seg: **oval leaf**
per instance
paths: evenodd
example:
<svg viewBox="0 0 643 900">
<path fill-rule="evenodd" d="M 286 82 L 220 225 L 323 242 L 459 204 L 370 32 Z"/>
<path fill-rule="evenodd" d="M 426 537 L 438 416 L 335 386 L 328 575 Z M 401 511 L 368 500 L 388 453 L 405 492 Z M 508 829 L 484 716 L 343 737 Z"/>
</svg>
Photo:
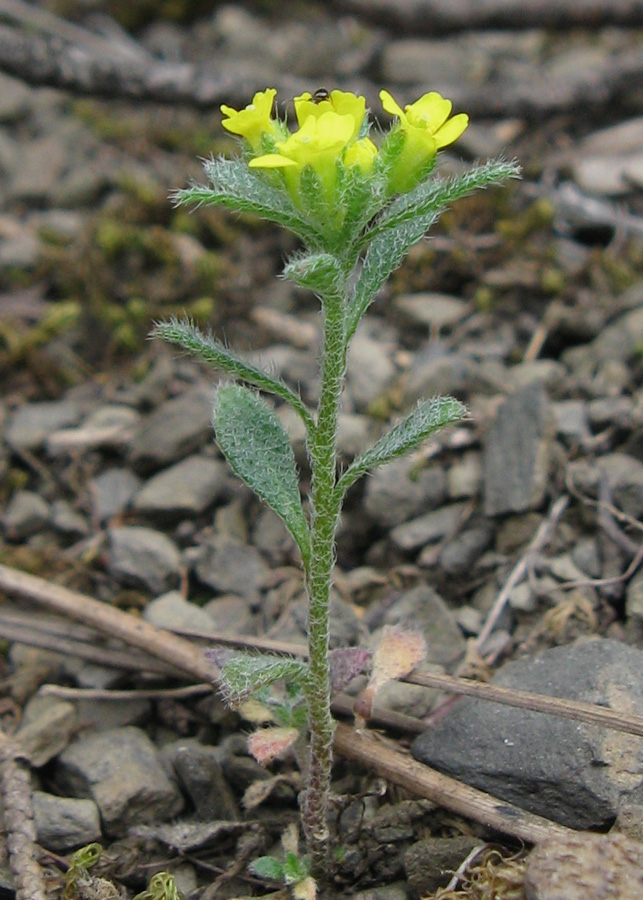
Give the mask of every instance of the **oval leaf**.
<svg viewBox="0 0 643 900">
<path fill-rule="evenodd" d="M 213 423 L 218 444 L 233 469 L 249 487 L 280 516 L 295 540 L 306 564 L 309 559 L 309 529 L 301 503 L 297 470 L 288 435 L 274 413 L 258 395 L 240 385 L 231 384 L 220 387 L 215 397 L 213 412 Z"/>
</svg>

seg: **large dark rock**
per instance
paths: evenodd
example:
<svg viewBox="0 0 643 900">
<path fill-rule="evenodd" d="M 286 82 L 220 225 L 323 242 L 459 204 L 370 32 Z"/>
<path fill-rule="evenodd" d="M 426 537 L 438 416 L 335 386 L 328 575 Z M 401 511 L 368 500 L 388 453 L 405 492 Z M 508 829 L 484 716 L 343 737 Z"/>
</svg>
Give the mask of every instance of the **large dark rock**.
<svg viewBox="0 0 643 900">
<path fill-rule="evenodd" d="M 621 801 L 643 793 L 643 738 L 621 732 L 550 715 L 463 697 L 440 724 L 424 733 L 413 744 L 412 751 L 415 758 L 495 796 L 576 829 L 602 828 L 614 821 Z M 585 641 L 549 650 L 534 658 L 508 663 L 492 681 L 496 685 L 617 708 L 635 714 L 643 714 L 643 652 L 617 641 L 604 639 Z"/>
</svg>

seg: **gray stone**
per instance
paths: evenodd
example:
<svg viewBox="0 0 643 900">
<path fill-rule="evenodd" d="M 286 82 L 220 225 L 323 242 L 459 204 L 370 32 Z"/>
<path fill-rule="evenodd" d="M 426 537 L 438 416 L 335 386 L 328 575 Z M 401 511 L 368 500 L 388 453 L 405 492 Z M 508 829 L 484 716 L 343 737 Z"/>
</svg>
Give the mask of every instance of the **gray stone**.
<svg viewBox="0 0 643 900">
<path fill-rule="evenodd" d="M 447 884 L 455 872 L 473 849 L 480 845 L 480 838 L 462 835 L 448 838 L 430 838 L 411 845 L 404 854 L 404 864 L 411 898 L 420 898 L 436 891 Z"/>
<path fill-rule="evenodd" d="M 90 532 L 90 527 L 85 517 L 75 510 L 70 503 L 63 499 L 53 501 L 51 508 L 51 524 L 57 531 L 66 536 L 74 538 L 78 538 L 88 536 Z"/>
<path fill-rule="evenodd" d="M 390 534 L 391 541 L 397 548 L 406 552 L 414 551 L 427 544 L 435 543 L 454 534 L 463 517 L 466 505 L 462 503 L 454 503 L 425 514 L 395 527 Z"/>
<path fill-rule="evenodd" d="M 575 543 L 571 552 L 572 559 L 575 565 L 587 576 L 591 578 L 601 578 L 603 569 L 600 550 L 596 538 L 593 537 L 589 538 L 584 538 Z"/>
<path fill-rule="evenodd" d="M 575 829 L 599 829 L 612 822 L 622 801 L 643 791 L 643 738 L 550 715 L 462 697 L 445 718 L 415 741 L 412 748 L 414 757 L 495 796 Z M 500 686 L 602 705 L 641 715 L 643 711 L 643 652 L 615 640 L 589 640 L 548 650 L 532 659 L 510 662 L 497 673 L 492 683 Z"/>
<path fill-rule="evenodd" d="M 143 619 L 158 628 L 172 630 L 201 632 L 208 636 L 214 629 L 213 620 L 200 606 L 185 600 L 179 590 L 174 590 L 160 596 L 148 603 L 143 612 Z"/>
<path fill-rule="evenodd" d="M 205 821 L 223 820 L 228 821 L 238 821 L 240 817 L 239 809 L 230 787 L 224 777 L 218 757 L 219 753 L 217 748 L 205 746 L 192 739 L 167 746 L 163 750 L 163 758 L 171 764 L 183 788 L 193 803 L 196 818 Z"/>
<path fill-rule="evenodd" d="M 0 77 L 0 123 L 10 123 L 26 117 L 32 108 L 33 91 L 22 81 L 3 73 Z"/>
<path fill-rule="evenodd" d="M 134 508 L 140 513 L 164 519 L 172 519 L 198 515 L 220 498 L 225 489 L 227 481 L 226 468 L 223 462 L 202 455 L 195 455 L 186 458 L 149 479 L 134 498 Z"/>
<path fill-rule="evenodd" d="M 74 452 L 86 451 L 96 448 L 123 450 L 127 445 L 135 427 L 141 418 L 139 413 L 131 407 L 119 404 L 108 404 L 93 411 L 75 428 L 64 428 L 49 435 L 46 442 L 46 448 L 49 455 L 54 456 Z"/>
<path fill-rule="evenodd" d="M 345 413 L 341 413 L 338 417 L 338 455 L 345 460 L 351 460 L 366 449 L 374 441 L 371 435 L 371 422 L 368 416 L 364 415 Z"/>
<path fill-rule="evenodd" d="M 47 401 L 24 404 L 16 409 L 11 416 L 8 423 L 5 438 L 10 447 L 33 451 L 38 450 L 43 444 L 49 434 L 55 430 L 75 424 L 79 420 L 81 413 L 79 406 L 72 401 L 64 400 L 60 401 Z"/>
<path fill-rule="evenodd" d="M 38 138 L 34 138 L 24 143 L 21 164 L 11 184 L 10 195 L 12 200 L 35 204 L 46 200 L 69 163 L 69 156 L 67 148 L 58 134 L 52 133 Z"/>
<path fill-rule="evenodd" d="M 58 758 L 54 774 L 56 783 L 61 789 L 78 797 L 90 797 L 97 804 L 107 834 L 111 837 L 124 836 L 130 826 L 171 819 L 181 811 L 183 803 L 180 793 L 166 774 L 157 751 L 145 733 L 136 728 L 126 727 L 86 736 L 69 746 Z"/>
<path fill-rule="evenodd" d="M 76 717 L 79 730 L 91 730 L 96 733 L 124 727 L 137 725 L 149 721 L 152 710 L 152 701 L 148 699 L 135 697 L 130 699 L 101 699 L 81 698 L 75 701 Z M 81 672 L 86 671 L 84 666 Z"/>
<path fill-rule="evenodd" d="M 525 897 L 529 900 L 639 900 L 643 894 L 643 844 L 624 835 L 611 832 L 607 834 L 583 833 L 552 837 L 540 842 L 529 855 L 524 876 Z"/>
<path fill-rule="evenodd" d="M 618 196 L 631 193 L 633 183 L 640 186 L 643 179 L 643 117 L 637 117 L 594 133 L 583 140 L 578 147 L 572 167 L 573 176 L 580 189 L 591 194 L 610 196 Z"/>
<path fill-rule="evenodd" d="M 469 303 L 459 298 L 436 292 L 424 292 L 413 294 L 405 294 L 397 296 L 394 301 L 394 308 L 417 325 L 421 325 L 434 329 L 439 329 L 445 326 L 451 326 L 462 320 L 469 312 L 471 308 Z"/>
<path fill-rule="evenodd" d="M 49 850 L 60 853 L 75 849 L 101 839 L 101 831 L 98 807 L 92 800 L 61 797 L 40 791 L 34 791 L 32 795 L 33 811 L 38 843 Z"/>
<path fill-rule="evenodd" d="M 51 512 L 49 504 L 37 493 L 27 490 L 19 490 L 14 493 L 9 502 L 2 517 L 2 523 L 5 534 L 8 540 L 17 541 L 25 539 L 41 531 L 50 522 Z"/>
<path fill-rule="evenodd" d="M 575 489 L 596 498 L 598 495 L 601 478 L 606 477 L 613 502 L 620 510 L 638 520 L 643 516 L 643 463 L 628 454 L 616 452 L 603 455 L 594 460 L 582 460 L 571 462 L 568 467 L 568 476 Z"/>
<path fill-rule="evenodd" d="M 201 582 L 216 591 L 222 593 L 235 593 L 252 603 L 257 602 L 260 588 L 267 576 L 267 567 L 259 552 L 253 547 L 222 534 L 211 534 L 202 546 L 195 568 L 196 575 Z"/>
<path fill-rule="evenodd" d="M 437 465 L 418 467 L 416 462 L 410 457 L 403 457 L 377 469 L 366 481 L 364 504 L 364 509 L 375 523 L 385 528 L 389 528 L 400 524 L 440 505 L 446 497 L 446 476 L 441 466 Z"/>
<path fill-rule="evenodd" d="M 215 598 L 204 605 L 203 610 L 210 620 L 210 628 L 218 632 L 225 632 L 237 634 L 256 634 L 256 629 L 253 619 L 252 613 L 246 600 L 233 594 L 228 596 L 224 595 Z"/>
<path fill-rule="evenodd" d="M 476 452 L 469 452 L 456 459 L 447 471 L 448 499 L 456 500 L 475 497 L 479 493 L 482 483 L 482 476 L 483 472 L 481 455 Z"/>
<path fill-rule="evenodd" d="M 347 391 L 357 411 L 367 411 L 369 405 L 385 393 L 395 373 L 395 367 L 391 359 L 396 345 L 389 335 L 383 339 L 378 337 L 374 327 L 364 329 L 361 325 L 351 342 L 347 363 Z"/>
<path fill-rule="evenodd" d="M 177 579 L 180 571 L 181 560 L 178 548 L 165 534 L 142 526 L 123 526 L 108 529 L 108 567 L 112 574 L 125 583 L 142 586 L 156 594 L 168 589 Z"/>
<path fill-rule="evenodd" d="M 384 612 L 381 624 L 398 625 L 420 632 L 426 640 L 428 649 L 426 661 L 444 666 L 451 666 L 464 655 L 465 641 L 453 615 L 441 597 L 430 586 L 422 584 L 404 593 Z"/>
<path fill-rule="evenodd" d="M 175 462 L 204 445 L 212 434 L 210 421 L 212 412 L 212 393 L 202 388 L 195 388 L 165 402 L 139 424 L 132 438 L 129 455 L 129 462 L 139 471 L 148 471 L 165 467 Z"/>
<path fill-rule="evenodd" d="M 378 689 L 373 705 L 374 713 L 381 709 L 391 710 L 420 719 L 428 715 L 433 707 L 438 696 L 438 691 L 423 686 L 395 680 L 391 680 Z"/>
<path fill-rule="evenodd" d="M 426 397 L 452 395 L 462 397 L 472 390 L 480 392 L 483 385 L 480 378 L 480 367 L 474 360 L 463 354 L 450 351 L 440 346 L 431 346 L 430 350 L 417 354 L 402 379 L 402 404 L 406 409 L 418 400 Z"/>
<path fill-rule="evenodd" d="M 482 522 L 472 527 L 467 528 L 456 535 L 453 539 L 448 542 L 441 552 L 439 558 L 439 566 L 449 575 L 459 575 L 470 574 L 470 569 L 487 548 L 494 542 L 494 530 L 487 524 Z"/>
<path fill-rule="evenodd" d="M 627 586 L 625 611 L 627 619 L 632 619 L 639 623 L 643 623 L 643 572 L 639 571 L 631 580 Z"/>
<path fill-rule="evenodd" d="M 538 508 L 544 500 L 547 483 L 551 445 L 551 431 L 547 400 L 541 384 L 536 383 L 527 386 L 508 398 L 500 408 L 486 435 L 484 451 L 484 512 L 490 516 L 524 511 Z"/>
<path fill-rule="evenodd" d="M 20 726 L 16 736 L 33 766 L 39 768 L 51 760 L 67 746 L 77 725 L 76 711 L 73 704 L 53 697 L 34 695 L 25 706 Z"/>
<path fill-rule="evenodd" d="M 102 524 L 125 511 L 132 501 L 141 484 L 140 478 L 128 468 L 115 467 L 103 471 L 91 480 L 92 513 L 98 522 Z"/>
<path fill-rule="evenodd" d="M 590 437 L 588 414 L 588 403 L 578 400 L 564 400 L 550 404 L 555 423 L 556 433 L 572 442 L 583 442 Z"/>
</svg>

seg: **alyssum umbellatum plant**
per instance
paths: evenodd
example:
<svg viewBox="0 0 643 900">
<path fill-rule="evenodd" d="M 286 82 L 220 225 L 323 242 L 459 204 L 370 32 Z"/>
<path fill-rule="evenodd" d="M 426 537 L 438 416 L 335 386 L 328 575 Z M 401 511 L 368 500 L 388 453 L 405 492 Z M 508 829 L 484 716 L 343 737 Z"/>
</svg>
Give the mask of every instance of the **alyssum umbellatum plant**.
<svg viewBox="0 0 643 900">
<path fill-rule="evenodd" d="M 326 871 L 329 836 L 326 819 L 331 775 L 333 727 L 330 705 L 332 687 L 357 673 L 364 660 L 359 653 L 334 659 L 329 650 L 329 598 L 335 554 L 335 534 L 345 493 L 363 474 L 417 447 L 429 434 L 466 416 L 464 405 L 451 397 L 423 400 L 341 472 L 337 464 L 337 427 L 349 345 L 359 323 L 389 275 L 452 202 L 480 188 L 520 174 L 515 162 L 489 161 L 447 178 L 434 174 L 438 150 L 456 141 L 469 124 L 466 114 L 451 115 L 452 103 L 434 91 L 402 109 L 386 90 L 380 94 L 384 110 L 395 118 L 387 132 L 371 137 L 365 97 L 337 90 L 305 93 L 294 99 L 297 127 L 291 132 L 286 121 L 274 115 L 275 89 L 258 92 L 244 110 L 223 106 L 223 127 L 243 141 L 241 157 L 206 160 L 207 183 L 174 192 L 176 204 L 213 204 L 266 218 L 295 232 L 304 247 L 285 264 L 284 276 L 310 290 L 320 299 L 323 326 L 318 407 L 311 411 L 297 391 L 186 321 L 173 320 L 157 324 L 154 334 L 199 356 L 234 381 L 219 385 L 213 403 L 213 424 L 219 447 L 236 473 L 283 520 L 301 553 L 308 600 L 308 660 L 242 653 L 214 656 L 222 664 L 220 681 L 224 695 L 233 706 L 276 680 L 288 682 L 304 698 L 309 739 L 302 822 L 311 872 L 322 879 Z M 292 406 L 304 425 L 312 481 L 307 513 L 301 501 L 297 469 L 287 433 L 260 391 Z"/>
</svg>

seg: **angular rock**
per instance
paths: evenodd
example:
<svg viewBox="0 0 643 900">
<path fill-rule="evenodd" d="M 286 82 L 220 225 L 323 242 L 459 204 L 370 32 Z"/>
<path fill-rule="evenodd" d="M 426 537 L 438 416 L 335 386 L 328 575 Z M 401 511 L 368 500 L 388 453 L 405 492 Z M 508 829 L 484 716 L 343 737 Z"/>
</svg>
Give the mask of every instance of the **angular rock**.
<svg viewBox="0 0 643 900">
<path fill-rule="evenodd" d="M 180 793 L 166 774 L 156 749 L 145 733 L 135 727 L 125 727 L 84 737 L 68 747 L 58 758 L 54 774 L 56 784 L 64 791 L 79 797 L 90 797 L 97 804 L 107 834 L 112 837 L 124 836 L 130 826 L 170 819 L 181 811 L 183 803 Z"/>
<path fill-rule="evenodd" d="M 611 823 L 617 815 L 619 804 L 643 791 L 643 738 L 542 713 L 517 709 L 463 697 L 440 723 L 420 736 L 411 747 L 415 758 L 499 798 L 576 829 L 600 829 Z M 496 675 L 492 683 L 502 686 L 607 706 L 640 715 L 643 711 L 643 652 L 612 639 L 585 641 L 548 650 L 534 658 L 507 663 Z"/>
<path fill-rule="evenodd" d="M 142 586 L 155 594 L 159 594 L 170 587 L 177 579 L 180 571 L 181 559 L 178 548 L 165 534 L 142 526 L 124 526 L 108 529 L 108 565 L 111 572 L 119 579 L 126 583 Z"/>
<path fill-rule="evenodd" d="M 396 344 L 389 333 L 384 338 L 378 337 L 374 323 L 363 323 L 351 342 L 347 363 L 347 390 L 357 411 L 366 411 L 371 404 L 385 393 L 395 373 L 395 367 L 391 359 Z M 363 328 L 364 324 L 372 326 Z"/>
<path fill-rule="evenodd" d="M 480 845 L 479 838 L 463 835 L 449 838 L 431 838 L 412 844 L 404 854 L 404 864 L 411 898 L 423 897 L 446 885 L 463 861 L 475 847 Z"/>
<path fill-rule="evenodd" d="M 146 472 L 167 466 L 177 461 L 205 444 L 211 435 L 212 396 L 210 391 L 202 388 L 195 388 L 181 395 L 166 401 L 140 423 L 132 437 L 128 460 L 137 471 Z"/>
<path fill-rule="evenodd" d="M 12 496 L 2 517 L 2 525 L 7 539 L 13 541 L 23 540 L 41 531 L 49 522 L 51 515 L 51 509 L 47 501 L 35 492 L 27 490 L 18 490 Z"/>
<path fill-rule="evenodd" d="M 436 292 L 424 292 L 413 294 L 405 294 L 397 296 L 394 301 L 394 307 L 415 324 L 435 329 L 453 325 L 465 317 L 470 312 L 470 304 L 460 298 Z"/>
<path fill-rule="evenodd" d="M 541 384 L 534 383 L 518 391 L 507 399 L 500 408 L 486 435 L 484 451 L 484 510 L 486 515 L 492 516 L 525 511 L 538 508 L 544 500 L 547 483 L 551 445 L 551 423 L 546 396 Z"/>
<path fill-rule="evenodd" d="M 620 510 L 638 520 L 643 516 L 643 463 L 628 454 L 617 452 L 603 455 L 594 460 L 579 460 L 570 463 L 567 469 L 571 484 L 580 492 L 597 498 L 602 478 L 606 478 L 612 501 Z"/>
<path fill-rule="evenodd" d="M 201 582 L 216 591 L 222 593 L 235 593 L 252 603 L 257 602 L 260 588 L 267 574 L 267 565 L 256 548 L 222 534 L 211 534 L 200 549 L 200 555 L 195 567 L 196 575 Z"/>
<path fill-rule="evenodd" d="M 395 527 L 390 534 L 390 538 L 393 544 L 402 551 L 409 552 L 416 550 L 427 544 L 434 543 L 454 534 L 464 514 L 466 503 L 454 503 L 425 514 Z"/>
<path fill-rule="evenodd" d="M 624 835 L 614 833 L 606 834 L 582 833 L 546 840 L 536 846 L 528 858 L 524 884 L 526 900 L 639 900 L 643 895 L 643 844 Z"/>
<path fill-rule="evenodd" d="M 49 850 L 60 853 L 75 849 L 95 841 L 100 841 L 102 835 L 98 807 L 92 800 L 62 797 L 39 791 L 33 791 L 32 798 L 34 817 L 38 843 Z"/>
<path fill-rule="evenodd" d="M 115 467 L 106 470 L 97 475 L 91 482 L 92 512 L 94 516 L 101 524 L 127 510 L 142 481 L 128 468 Z"/>
<path fill-rule="evenodd" d="M 75 708 L 72 703 L 55 698 L 35 695 L 25 707 L 20 727 L 16 735 L 32 766 L 37 768 L 46 764 L 66 747 L 78 725 Z"/>
<path fill-rule="evenodd" d="M 186 458 L 149 479 L 134 498 L 134 509 L 143 514 L 165 520 L 198 515 L 217 500 L 223 494 L 227 481 L 226 468 L 224 462 L 200 455 L 195 455 Z"/>
<path fill-rule="evenodd" d="M 143 619 L 158 628 L 171 630 L 203 632 L 206 636 L 213 631 L 214 627 L 211 617 L 200 607 L 195 604 L 185 600 L 179 590 L 174 590 L 154 599 L 147 604 L 143 612 Z"/>
<path fill-rule="evenodd" d="M 50 433 L 58 429 L 76 424 L 81 414 L 81 410 L 75 402 L 67 400 L 60 401 L 47 401 L 24 404 L 17 408 L 10 418 L 6 429 L 5 438 L 10 447 L 27 450 L 34 451 L 40 448 Z"/>
<path fill-rule="evenodd" d="M 196 818 L 205 821 L 223 820 L 228 821 L 238 821 L 240 817 L 238 806 L 231 789 L 224 777 L 219 760 L 219 752 L 217 748 L 204 746 L 196 741 L 190 740 L 177 743 L 164 748 L 163 755 L 173 767 L 182 786 L 190 798 L 194 806 Z"/>
<path fill-rule="evenodd" d="M 383 613 L 380 621 L 375 621 L 371 624 L 376 627 L 382 624 L 399 625 L 421 633 L 427 642 L 428 651 L 426 661 L 446 666 L 452 665 L 463 656 L 465 649 L 465 640 L 444 600 L 428 585 L 421 584 L 405 592 Z"/>
<path fill-rule="evenodd" d="M 431 465 L 418 469 L 416 463 L 409 457 L 402 457 L 374 471 L 366 481 L 364 501 L 364 508 L 372 520 L 381 527 L 390 528 L 412 519 L 421 513 L 434 509 L 444 501 L 446 494 L 446 478 L 444 470 L 439 465 Z"/>
</svg>

